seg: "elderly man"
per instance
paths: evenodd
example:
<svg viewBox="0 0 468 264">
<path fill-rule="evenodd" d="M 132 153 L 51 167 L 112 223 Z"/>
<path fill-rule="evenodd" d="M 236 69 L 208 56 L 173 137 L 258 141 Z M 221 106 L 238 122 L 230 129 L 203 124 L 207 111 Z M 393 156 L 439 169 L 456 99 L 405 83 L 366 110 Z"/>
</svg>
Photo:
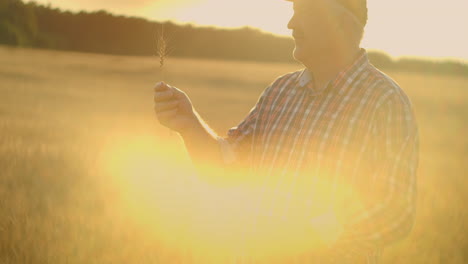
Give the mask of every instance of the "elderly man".
<svg viewBox="0 0 468 264">
<path fill-rule="evenodd" d="M 255 106 L 239 125 L 229 130 L 227 137 L 218 137 L 206 124 L 193 108 L 188 96 L 179 89 L 163 83 L 157 84 L 155 88 L 155 110 L 160 123 L 180 133 L 191 156 L 196 163 L 217 162 L 229 168 L 240 167 L 248 168 L 251 173 L 268 177 L 286 176 L 293 178 L 312 193 L 320 193 L 322 207 L 333 211 L 343 228 L 337 239 L 330 244 L 316 263 L 334 262 L 339 263 L 376 263 L 384 247 L 406 236 L 411 229 L 414 220 L 416 193 L 416 171 L 418 160 L 418 132 L 410 102 L 404 92 L 393 80 L 370 64 L 365 50 L 359 47 L 367 20 L 366 0 L 294 0 L 293 4 L 294 14 L 288 25 L 295 40 L 294 58 L 306 67 L 302 70 L 286 74 L 278 78 L 263 92 Z"/>
</svg>

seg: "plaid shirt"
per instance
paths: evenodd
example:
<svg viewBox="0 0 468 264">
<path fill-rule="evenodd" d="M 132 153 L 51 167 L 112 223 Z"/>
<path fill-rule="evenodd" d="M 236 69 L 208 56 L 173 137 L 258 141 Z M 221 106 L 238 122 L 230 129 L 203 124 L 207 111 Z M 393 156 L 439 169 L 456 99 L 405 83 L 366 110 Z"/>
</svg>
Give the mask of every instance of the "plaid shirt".
<svg viewBox="0 0 468 264">
<path fill-rule="evenodd" d="M 306 69 L 281 76 L 266 89 L 246 118 L 236 127 L 230 129 L 226 138 L 220 140 L 222 151 L 227 163 L 247 166 L 254 177 L 264 177 L 282 185 L 290 184 L 293 191 L 306 193 L 300 199 L 310 194 L 309 206 L 323 212 L 331 208 L 343 224 L 343 231 L 331 248 L 326 260 L 343 264 L 347 258 L 352 263 L 376 263 L 383 247 L 406 236 L 412 228 L 415 211 L 416 189 L 416 171 L 418 160 L 418 131 L 410 101 L 401 88 L 390 78 L 369 63 L 366 50 L 362 50 L 355 62 L 339 73 L 322 89 L 315 88 L 312 76 Z M 314 193 L 320 193 L 320 200 L 311 198 Z M 293 205 L 296 200 L 289 200 Z"/>
</svg>

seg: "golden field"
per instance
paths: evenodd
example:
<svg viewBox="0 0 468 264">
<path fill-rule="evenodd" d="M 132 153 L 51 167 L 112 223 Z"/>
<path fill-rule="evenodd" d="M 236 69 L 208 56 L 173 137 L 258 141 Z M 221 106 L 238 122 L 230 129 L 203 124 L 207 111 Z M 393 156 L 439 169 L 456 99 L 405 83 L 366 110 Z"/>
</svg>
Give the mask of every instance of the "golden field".
<svg viewBox="0 0 468 264">
<path fill-rule="evenodd" d="M 159 79 L 158 58 L 114 56 L 0 47 L 0 264 L 7 263 L 184 263 L 182 259 L 160 237 L 170 238 L 177 244 L 177 236 L 171 236 L 171 230 L 161 230 L 157 227 L 168 223 L 154 221 L 154 212 L 178 207 L 172 188 L 187 181 L 192 177 L 189 159 L 178 136 L 159 126 L 153 112 L 153 86 Z M 420 129 L 421 144 L 418 191 L 418 210 L 416 222 L 411 237 L 387 249 L 383 263 L 466 263 L 468 259 L 468 184 L 465 179 L 468 168 L 468 140 L 466 136 L 468 112 L 468 78 L 464 77 L 388 72 L 408 94 L 413 103 Z M 218 133 L 223 134 L 246 115 L 264 88 L 280 75 L 299 69 L 300 65 L 239 62 L 169 58 L 165 76 L 166 81 L 187 92 L 199 112 Z M 170 212 L 173 217 L 184 217 L 176 212 Z"/>
</svg>

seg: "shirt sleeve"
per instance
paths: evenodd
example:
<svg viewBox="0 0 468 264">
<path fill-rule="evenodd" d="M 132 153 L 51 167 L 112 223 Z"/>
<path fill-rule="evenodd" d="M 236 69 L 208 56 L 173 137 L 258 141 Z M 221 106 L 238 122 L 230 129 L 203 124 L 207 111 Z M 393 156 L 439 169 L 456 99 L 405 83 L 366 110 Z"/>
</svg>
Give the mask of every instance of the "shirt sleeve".
<svg viewBox="0 0 468 264">
<path fill-rule="evenodd" d="M 246 117 L 236 126 L 229 129 L 226 138 L 219 137 L 218 140 L 220 148 L 225 164 L 230 165 L 237 164 L 239 165 L 247 163 L 250 157 L 252 144 L 252 140 L 253 134 L 256 128 L 260 110 L 266 96 L 268 89 L 268 87 L 262 94 L 255 105 L 250 111 Z"/>
<path fill-rule="evenodd" d="M 418 130 L 409 100 L 404 95 L 395 94 L 377 110 L 373 125 L 374 143 L 373 159 L 375 163 L 372 184 L 368 186 L 369 191 L 365 192 L 361 200 L 362 206 L 353 212 L 344 226 L 343 233 L 333 247 L 335 254 L 349 256 L 358 255 L 364 252 L 377 251 L 389 244 L 399 240 L 408 235 L 412 228 L 416 206 L 416 171 L 418 164 L 418 151 L 419 147 Z"/>
</svg>

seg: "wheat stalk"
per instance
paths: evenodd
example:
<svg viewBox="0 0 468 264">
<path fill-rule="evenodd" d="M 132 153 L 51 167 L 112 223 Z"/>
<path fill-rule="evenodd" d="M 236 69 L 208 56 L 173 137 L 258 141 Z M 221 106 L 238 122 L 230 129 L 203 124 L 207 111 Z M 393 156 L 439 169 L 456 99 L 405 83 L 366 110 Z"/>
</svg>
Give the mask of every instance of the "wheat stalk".
<svg viewBox="0 0 468 264">
<path fill-rule="evenodd" d="M 159 58 L 159 69 L 160 73 L 161 81 L 166 81 L 164 72 L 166 59 L 169 55 L 170 52 L 169 47 L 169 40 L 165 34 L 164 29 L 164 24 L 161 24 L 161 29 L 157 35 L 157 42 L 156 53 Z M 174 136 L 175 133 L 171 130 L 169 128 L 169 136 Z"/>
</svg>

